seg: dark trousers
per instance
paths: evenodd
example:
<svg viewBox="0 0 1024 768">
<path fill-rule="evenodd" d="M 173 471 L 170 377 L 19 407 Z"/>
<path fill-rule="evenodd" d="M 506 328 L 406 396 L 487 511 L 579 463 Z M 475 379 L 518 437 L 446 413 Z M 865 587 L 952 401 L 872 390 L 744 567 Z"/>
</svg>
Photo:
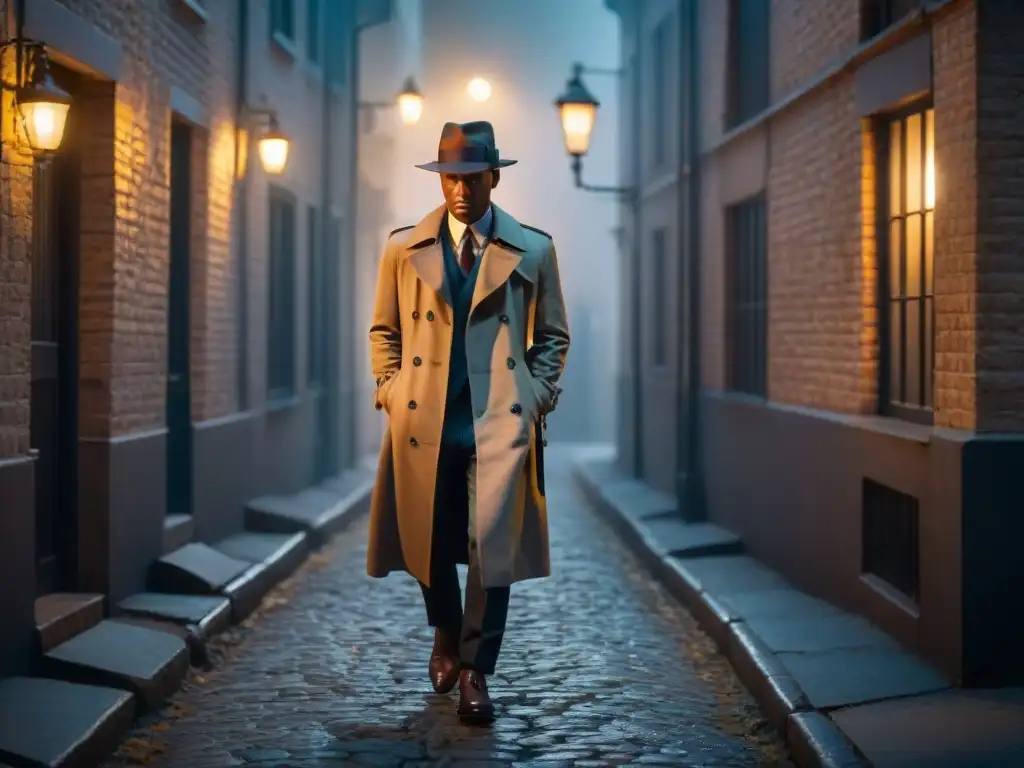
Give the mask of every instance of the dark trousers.
<svg viewBox="0 0 1024 768">
<path fill-rule="evenodd" d="M 421 584 L 429 625 L 439 630 L 449 652 L 458 654 L 463 669 L 472 669 L 484 674 L 493 674 L 502 642 L 506 621 L 510 590 L 506 587 L 483 589 L 479 561 L 479 554 L 473 531 L 475 503 L 476 456 L 474 448 L 448 445 L 442 445 L 440 449 L 434 510 L 434 527 L 431 558 L 431 587 Z M 469 561 L 464 611 L 456 563 Z"/>
</svg>

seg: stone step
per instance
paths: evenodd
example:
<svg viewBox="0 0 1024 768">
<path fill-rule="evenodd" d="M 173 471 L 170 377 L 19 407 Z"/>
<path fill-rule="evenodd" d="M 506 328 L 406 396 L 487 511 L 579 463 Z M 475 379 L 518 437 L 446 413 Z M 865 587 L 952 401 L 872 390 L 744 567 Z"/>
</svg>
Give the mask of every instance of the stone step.
<svg viewBox="0 0 1024 768">
<path fill-rule="evenodd" d="M 303 563 L 309 552 L 309 536 L 306 532 L 289 533 L 273 533 L 243 532 L 226 538 L 213 545 L 216 550 L 236 560 L 250 563 L 251 567 L 230 583 L 223 590 L 231 602 L 233 621 L 240 622 L 256 608 L 269 591 L 292 574 Z"/>
<path fill-rule="evenodd" d="M 156 560 L 151 564 L 148 575 L 149 587 L 152 591 L 175 594 L 212 595 L 219 593 L 230 583 L 251 567 L 250 563 L 232 558 L 203 543 L 194 542 L 186 545 Z"/>
<path fill-rule="evenodd" d="M 100 594 L 78 593 L 54 593 L 37 598 L 35 602 L 35 613 L 37 646 L 41 655 L 98 624 L 104 617 L 104 596 Z"/>
<path fill-rule="evenodd" d="M 190 543 L 194 534 L 194 521 L 192 515 L 180 514 L 171 514 L 164 519 L 162 554 L 168 554 Z"/>
<path fill-rule="evenodd" d="M 140 710 L 155 710 L 179 687 L 188 670 L 189 658 L 185 642 L 174 634 L 106 619 L 94 627 L 48 652 L 40 659 L 40 671 L 45 676 L 84 684 L 123 689 L 135 695 Z"/>
<path fill-rule="evenodd" d="M 230 599 L 221 596 L 181 595 L 146 592 L 128 596 L 115 607 L 116 620 L 172 633 L 183 639 L 189 650 L 190 665 L 202 668 L 208 666 L 207 640 L 228 628 L 232 618 L 232 605 Z"/>
<path fill-rule="evenodd" d="M 362 469 L 349 471 L 337 477 L 325 481 L 319 486 L 291 495 L 273 495 L 256 498 L 247 505 L 245 516 L 245 527 L 252 532 L 281 533 L 307 532 L 313 547 L 318 547 L 368 509 L 374 478 L 371 472 Z"/>
<path fill-rule="evenodd" d="M 130 727 L 135 713 L 135 703 L 131 694 L 123 690 L 76 684 L 52 679 L 15 677 L 0 680 L 0 761 L 17 766 L 98 766 L 114 751 Z"/>
</svg>

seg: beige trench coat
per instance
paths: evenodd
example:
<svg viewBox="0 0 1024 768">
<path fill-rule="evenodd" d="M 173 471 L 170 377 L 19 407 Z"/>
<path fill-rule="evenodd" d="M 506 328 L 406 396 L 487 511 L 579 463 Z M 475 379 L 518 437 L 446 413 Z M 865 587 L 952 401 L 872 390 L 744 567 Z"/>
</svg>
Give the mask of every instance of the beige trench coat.
<svg viewBox="0 0 1024 768">
<path fill-rule="evenodd" d="M 477 451 L 477 502 L 474 518 L 484 587 L 493 587 L 550 575 L 546 507 L 537 487 L 536 421 L 554 405 L 570 340 L 554 245 L 549 235 L 519 224 L 513 217 L 494 205 L 494 230 L 481 262 L 465 335 Z M 377 383 L 373 405 L 389 414 L 372 499 L 367 569 L 370 576 L 382 577 L 393 571 L 405 571 L 429 586 L 436 472 L 445 407 L 452 332 L 452 308 L 445 281 L 440 233 L 446 209 L 441 205 L 413 227 L 398 231 L 389 238 L 380 265 L 370 338 L 372 371 Z"/>
</svg>

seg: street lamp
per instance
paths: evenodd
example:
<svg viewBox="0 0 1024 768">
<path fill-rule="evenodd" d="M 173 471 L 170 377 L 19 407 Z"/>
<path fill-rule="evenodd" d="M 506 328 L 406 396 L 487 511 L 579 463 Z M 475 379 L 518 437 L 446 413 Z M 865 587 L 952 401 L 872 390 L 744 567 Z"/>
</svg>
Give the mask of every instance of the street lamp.
<svg viewBox="0 0 1024 768">
<path fill-rule="evenodd" d="M 0 54 L 13 46 L 16 57 L 14 82 L 3 81 L 2 88 L 12 92 L 17 113 L 20 118 L 28 144 L 33 151 L 50 152 L 57 150 L 62 142 L 68 114 L 72 101 L 71 96 L 57 85 L 50 72 L 45 44 L 19 36 L 0 43 Z M 21 18 L 17 22 L 20 29 Z"/>
<path fill-rule="evenodd" d="M 492 88 L 490 83 L 485 79 L 481 77 L 475 77 L 469 81 L 467 88 L 467 92 L 473 100 L 481 103 L 487 101 L 490 97 L 492 93 Z"/>
<path fill-rule="evenodd" d="M 399 111 L 399 116 L 403 124 L 409 126 L 417 123 L 422 115 L 424 103 L 424 98 L 413 77 L 409 76 L 404 82 L 402 89 L 396 96 L 393 102 L 375 102 L 361 101 L 358 106 L 365 111 L 368 116 L 367 120 L 371 120 L 376 110 L 390 109 L 397 106 Z M 370 126 L 364 120 L 364 130 L 369 130 Z"/>
<path fill-rule="evenodd" d="M 628 187 L 596 186 L 585 184 L 582 180 L 582 157 L 588 153 L 598 110 L 600 104 L 582 82 L 582 75 L 587 71 L 597 74 L 621 74 L 617 71 L 587 69 L 579 62 L 573 65 L 573 74 L 567 82 L 565 92 L 554 101 L 555 105 L 558 109 L 565 147 L 571 158 L 571 164 L 576 186 L 587 191 L 615 193 L 631 198 L 632 188 Z"/>
<path fill-rule="evenodd" d="M 406 125 L 412 125 L 417 123 L 422 115 L 424 99 L 411 75 L 406 80 L 401 91 L 396 98 L 402 122 Z"/>
<path fill-rule="evenodd" d="M 262 132 L 257 140 L 257 147 L 261 163 L 265 172 L 271 175 L 280 175 L 285 169 L 288 160 L 290 145 L 290 139 L 280 128 L 276 110 L 270 108 L 263 107 L 248 109 L 249 118 L 260 117 L 265 117 L 267 122 L 266 129 Z"/>
</svg>

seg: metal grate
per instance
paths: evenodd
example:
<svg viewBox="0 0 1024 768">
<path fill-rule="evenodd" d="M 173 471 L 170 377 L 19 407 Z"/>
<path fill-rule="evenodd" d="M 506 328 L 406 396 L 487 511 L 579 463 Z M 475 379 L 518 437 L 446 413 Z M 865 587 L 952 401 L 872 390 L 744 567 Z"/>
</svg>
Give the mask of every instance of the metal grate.
<svg viewBox="0 0 1024 768">
<path fill-rule="evenodd" d="M 862 492 L 862 571 L 883 581 L 916 603 L 919 598 L 919 504 L 916 498 L 869 479 L 864 478 Z"/>
</svg>

